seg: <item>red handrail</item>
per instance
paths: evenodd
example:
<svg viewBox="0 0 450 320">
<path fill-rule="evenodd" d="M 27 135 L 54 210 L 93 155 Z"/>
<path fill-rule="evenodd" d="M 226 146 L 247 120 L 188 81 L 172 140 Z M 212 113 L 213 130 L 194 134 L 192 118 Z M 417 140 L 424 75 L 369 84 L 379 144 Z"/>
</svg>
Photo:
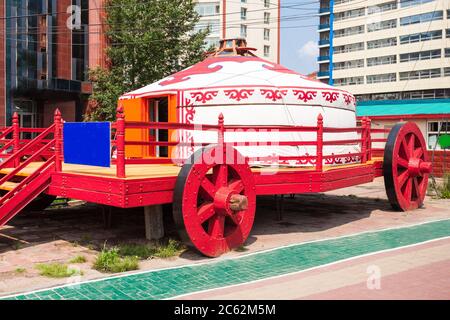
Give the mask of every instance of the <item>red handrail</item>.
<svg viewBox="0 0 450 320">
<path fill-rule="evenodd" d="M 12 133 L 13 129 L 13 127 L 10 127 L 8 128 L 0 134 L 0 140 L 6 139 L 5 138 L 8 134 Z"/>
<path fill-rule="evenodd" d="M 23 162 L 11 171 L 6 175 L 4 177 L 0 178 L 0 185 L 1 185 L 13 177 L 17 175 L 17 174 L 31 163 L 32 163 L 34 159 L 41 155 L 41 153 L 50 147 L 55 143 L 55 140 L 52 140 L 52 141 L 48 143 L 36 152 L 25 161 Z"/>
<path fill-rule="evenodd" d="M 1 163 L 0 164 L 0 169 L 7 167 L 9 165 L 16 160 L 20 160 L 20 157 L 26 155 L 26 151 L 31 147 L 39 143 L 41 143 L 44 138 L 50 134 L 53 133 L 54 127 L 55 129 L 55 124 L 52 125 L 46 129 L 34 139 L 29 142 L 13 153 L 8 159 Z"/>
<path fill-rule="evenodd" d="M 13 189 L 1 198 L 1 203 L 3 203 L 4 204 L 7 200 L 11 198 L 31 181 L 36 178 L 36 176 L 42 173 L 47 169 L 51 170 L 51 167 L 55 165 L 55 155 L 53 155 L 36 170 L 30 175 L 28 176 L 23 180 Z"/>
<path fill-rule="evenodd" d="M 371 129 L 371 119 L 366 117 L 362 118 L 360 127 L 346 127 L 342 128 L 324 127 L 323 122 L 323 117 L 319 115 L 316 126 L 269 125 L 224 125 L 223 119 L 223 115 L 219 115 L 218 125 L 204 124 L 194 124 L 150 122 L 125 121 L 122 108 L 118 108 L 117 113 L 117 122 L 111 125 L 115 128 L 117 137 L 116 141 L 112 141 L 112 145 L 117 146 L 117 159 L 116 161 L 118 177 L 125 177 L 125 164 L 132 163 L 161 163 L 162 160 L 170 162 L 170 158 L 158 159 L 125 159 L 125 146 L 160 146 L 169 147 L 174 146 L 197 147 L 205 146 L 209 144 L 219 143 L 220 144 L 224 143 L 224 134 L 227 132 L 234 132 L 238 131 L 247 132 L 251 131 L 260 132 L 274 131 L 279 132 L 316 132 L 316 140 L 302 141 L 254 141 L 232 142 L 226 143 L 235 146 L 251 146 L 262 142 L 266 146 L 274 145 L 283 146 L 316 146 L 316 155 L 312 156 L 278 156 L 277 159 L 282 160 L 306 160 L 315 161 L 317 171 L 323 171 L 323 161 L 326 159 L 350 157 L 360 157 L 362 164 L 372 159 L 372 142 L 386 142 L 386 139 L 372 139 L 371 133 L 387 133 L 391 129 Z M 125 140 L 125 129 L 156 129 L 206 131 L 217 131 L 219 140 L 209 143 L 204 142 L 200 143 L 171 141 L 135 141 Z M 324 146 L 340 145 L 357 145 L 358 143 L 361 147 L 361 152 L 342 154 L 323 155 L 323 150 Z M 324 133 L 344 133 L 347 132 L 355 132 L 361 136 L 358 139 L 324 140 Z M 249 157 L 252 159 L 270 159 L 274 157 Z"/>
</svg>

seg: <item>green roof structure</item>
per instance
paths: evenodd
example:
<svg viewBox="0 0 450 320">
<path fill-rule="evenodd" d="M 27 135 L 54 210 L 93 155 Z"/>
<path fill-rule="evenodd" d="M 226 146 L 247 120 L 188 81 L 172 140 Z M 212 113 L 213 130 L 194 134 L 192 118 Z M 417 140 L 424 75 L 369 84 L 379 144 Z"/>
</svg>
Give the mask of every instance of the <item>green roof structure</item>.
<svg viewBox="0 0 450 320">
<path fill-rule="evenodd" d="M 450 118 L 450 99 L 425 99 L 421 100 L 391 100 L 369 101 L 362 101 L 357 103 L 357 107 L 356 109 L 358 118 L 366 116 L 371 117 L 383 117 L 406 116 L 415 117 L 415 116 L 438 115 L 448 115 Z"/>
</svg>

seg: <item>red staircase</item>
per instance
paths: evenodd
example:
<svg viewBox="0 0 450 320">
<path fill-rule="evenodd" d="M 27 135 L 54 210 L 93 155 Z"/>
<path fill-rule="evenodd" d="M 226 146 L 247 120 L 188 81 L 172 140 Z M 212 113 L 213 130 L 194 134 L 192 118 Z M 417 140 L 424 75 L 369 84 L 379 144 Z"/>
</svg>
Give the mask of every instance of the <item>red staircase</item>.
<svg viewBox="0 0 450 320">
<path fill-rule="evenodd" d="M 14 145 L 13 152 L 5 161 L 0 163 L 0 171 L 4 176 L 0 178 L 0 189 L 7 190 L 7 193 L 0 198 L 0 226 L 4 225 L 39 195 L 47 189 L 51 181 L 52 174 L 57 170 L 61 170 L 61 114 L 57 109 L 55 115 L 55 123 L 51 126 L 43 131 L 38 136 L 21 146 L 18 142 L 17 130 L 14 131 L 14 126 L 18 122 L 13 123 L 12 131 L 8 129 L 0 134 L 0 138 L 4 138 L 8 134 L 13 131 L 13 137 L 16 133 L 16 138 L 5 144 L 0 150 L 3 151 Z"/>
</svg>

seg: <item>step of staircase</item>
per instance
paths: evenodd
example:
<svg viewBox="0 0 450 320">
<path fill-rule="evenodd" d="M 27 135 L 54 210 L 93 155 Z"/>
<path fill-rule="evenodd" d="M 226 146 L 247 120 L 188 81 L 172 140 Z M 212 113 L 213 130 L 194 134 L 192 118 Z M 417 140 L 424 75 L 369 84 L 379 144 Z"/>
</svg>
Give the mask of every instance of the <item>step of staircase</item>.
<svg viewBox="0 0 450 320">
<path fill-rule="evenodd" d="M 44 162 L 33 162 L 16 174 L 16 176 L 21 177 L 27 177 L 31 175 L 37 168 L 41 166 Z M 6 175 L 10 173 L 10 172 L 14 170 L 14 168 L 4 168 L 0 169 L 0 175 Z"/>
<path fill-rule="evenodd" d="M 8 181 L 6 182 L 1 185 L 0 186 L 0 190 L 10 191 L 14 189 L 19 183 L 14 182 L 10 182 Z"/>
</svg>

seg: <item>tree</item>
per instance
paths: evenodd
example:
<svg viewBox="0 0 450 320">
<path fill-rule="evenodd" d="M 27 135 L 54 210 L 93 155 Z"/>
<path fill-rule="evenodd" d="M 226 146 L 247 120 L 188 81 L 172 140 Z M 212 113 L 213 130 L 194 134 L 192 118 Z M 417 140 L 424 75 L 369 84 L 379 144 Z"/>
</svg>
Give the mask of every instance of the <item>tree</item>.
<svg viewBox="0 0 450 320">
<path fill-rule="evenodd" d="M 85 116 L 85 120 L 114 120 L 117 101 L 120 95 L 151 83 L 189 66 L 201 60 L 203 56 L 204 39 L 208 31 L 193 31 L 199 17 L 195 10 L 194 0 L 107 0 L 105 6 L 108 46 L 107 53 L 108 69 L 98 69 L 90 70 L 90 77 L 93 84 L 93 93 L 90 98 L 88 111 Z"/>
</svg>

